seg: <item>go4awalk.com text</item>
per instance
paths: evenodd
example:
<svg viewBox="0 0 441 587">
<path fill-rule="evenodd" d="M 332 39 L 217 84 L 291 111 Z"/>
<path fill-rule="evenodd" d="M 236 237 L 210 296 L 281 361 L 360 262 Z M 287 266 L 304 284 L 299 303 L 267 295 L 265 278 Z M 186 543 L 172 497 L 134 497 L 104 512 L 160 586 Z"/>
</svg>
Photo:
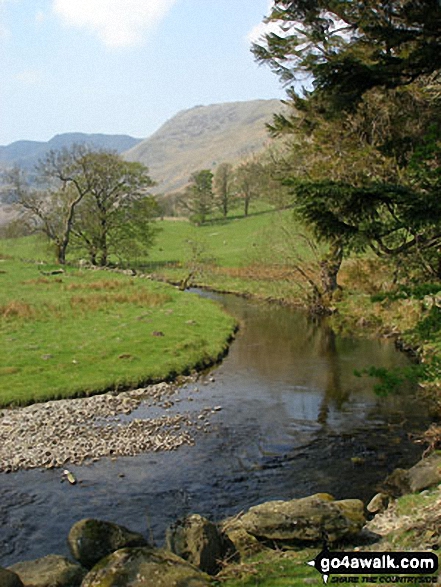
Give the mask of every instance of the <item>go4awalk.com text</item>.
<svg viewBox="0 0 441 587">
<path fill-rule="evenodd" d="M 339 583 L 414 584 L 432 584 L 437 582 L 438 559 L 435 553 L 428 552 L 333 552 L 324 549 L 314 560 L 307 563 L 321 573 L 324 583 Z"/>
</svg>

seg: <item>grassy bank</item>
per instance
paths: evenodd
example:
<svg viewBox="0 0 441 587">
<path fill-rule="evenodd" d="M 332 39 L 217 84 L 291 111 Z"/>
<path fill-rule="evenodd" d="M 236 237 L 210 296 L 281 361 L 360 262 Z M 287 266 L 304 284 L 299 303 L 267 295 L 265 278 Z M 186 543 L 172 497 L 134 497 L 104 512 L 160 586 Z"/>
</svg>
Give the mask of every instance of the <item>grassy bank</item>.
<svg viewBox="0 0 441 587">
<path fill-rule="evenodd" d="M 54 398 L 69 397 L 138 385 L 146 382 L 164 379 L 216 361 L 227 348 L 227 342 L 234 328 L 234 321 L 210 301 L 180 292 L 167 285 L 114 273 L 67 268 L 59 275 L 55 266 L 21 262 L 3 256 L 0 262 L 0 310 L 1 338 L 0 349 L 1 405 L 22 404 Z"/>
</svg>

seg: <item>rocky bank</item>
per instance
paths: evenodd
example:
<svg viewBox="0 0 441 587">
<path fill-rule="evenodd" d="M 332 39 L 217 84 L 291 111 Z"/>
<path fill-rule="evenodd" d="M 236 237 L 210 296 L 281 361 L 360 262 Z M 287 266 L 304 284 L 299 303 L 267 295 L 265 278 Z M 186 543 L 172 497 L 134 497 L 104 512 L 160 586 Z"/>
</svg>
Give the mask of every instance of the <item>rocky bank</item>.
<svg viewBox="0 0 441 587">
<path fill-rule="evenodd" d="M 252 507 L 231 518 L 215 523 L 197 514 L 191 514 L 177 521 L 167 529 L 164 548 L 158 548 L 142 535 L 114 523 L 102 520 L 84 519 L 74 524 L 66 537 L 73 560 L 53 554 L 34 560 L 20 562 L 0 571 L 0 586 L 6 587 L 207 587 L 222 584 L 238 565 L 263 552 L 270 558 L 272 552 L 304 548 L 321 550 L 325 542 L 335 550 L 372 550 L 376 551 L 429 550 L 437 551 L 441 544 L 439 516 L 441 500 L 441 453 L 434 453 L 408 470 L 397 469 L 383 483 L 382 492 L 367 505 L 357 499 L 335 500 L 330 494 L 322 493 L 298 499 L 270 501 Z M 399 495 L 412 502 L 419 513 L 409 515 L 397 499 Z M 411 542 L 395 542 L 390 535 L 404 529 L 407 541 L 410 532 L 415 534 Z"/>
<path fill-rule="evenodd" d="M 253 507 L 237 516 L 216 524 L 196 514 L 190 515 L 172 525 L 167 531 L 165 548 L 159 549 L 148 543 L 143 536 L 116 524 L 104 521 L 89 519 L 80 520 L 71 529 L 67 538 L 73 561 L 58 555 L 49 555 L 39 559 L 17 563 L 6 569 L 0 569 L 1 586 L 25 587 L 206 587 L 213 584 L 213 579 L 229 561 L 237 561 L 251 552 L 266 548 L 268 542 L 279 548 L 286 542 L 315 543 L 324 535 L 333 541 L 357 536 L 365 522 L 363 502 L 354 499 L 338 501 L 328 494 L 318 494 L 301 499 L 269 502 Z"/>
</svg>

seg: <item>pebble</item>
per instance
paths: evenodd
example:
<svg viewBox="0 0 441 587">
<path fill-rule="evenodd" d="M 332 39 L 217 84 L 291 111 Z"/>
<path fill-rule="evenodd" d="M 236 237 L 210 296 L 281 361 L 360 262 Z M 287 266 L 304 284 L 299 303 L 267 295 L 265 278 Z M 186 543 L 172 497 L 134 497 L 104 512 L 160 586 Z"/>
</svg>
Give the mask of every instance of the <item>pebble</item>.
<svg viewBox="0 0 441 587">
<path fill-rule="evenodd" d="M 170 408 L 181 399 L 174 396 L 183 391 L 176 384 L 160 383 L 140 389 L 118 393 L 113 392 L 78 399 L 50 401 L 21 408 L 0 409 L 0 472 L 12 472 L 20 469 L 43 468 L 52 469 L 72 464 L 78 465 L 84 462 L 94 462 L 104 457 L 133 456 L 147 451 L 174 450 L 185 444 L 194 446 L 195 440 L 192 433 L 197 429 L 196 424 L 221 407 L 207 407 L 196 413 L 171 413 Z M 156 415 L 159 407 L 165 411 L 161 416 L 137 418 L 133 412 L 142 405 L 143 413 L 148 413 L 148 408 L 154 406 Z"/>
</svg>

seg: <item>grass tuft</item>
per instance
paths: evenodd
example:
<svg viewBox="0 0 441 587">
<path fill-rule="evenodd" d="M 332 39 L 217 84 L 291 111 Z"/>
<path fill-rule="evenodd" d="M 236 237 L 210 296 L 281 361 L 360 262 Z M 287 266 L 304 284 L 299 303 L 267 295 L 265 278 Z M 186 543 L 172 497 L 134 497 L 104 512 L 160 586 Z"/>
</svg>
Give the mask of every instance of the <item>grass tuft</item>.
<svg viewBox="0 0 441 587">
<path fill-rule="evenodd" d="M 0 307 L 0 317 L 7 319 L 16 318 L 29 320 L 30 319 L 34 319 L 37 313 L 35 308 L 30 304 L 21 301 L 13 300 L 5 305 Z"/>
</svg>

